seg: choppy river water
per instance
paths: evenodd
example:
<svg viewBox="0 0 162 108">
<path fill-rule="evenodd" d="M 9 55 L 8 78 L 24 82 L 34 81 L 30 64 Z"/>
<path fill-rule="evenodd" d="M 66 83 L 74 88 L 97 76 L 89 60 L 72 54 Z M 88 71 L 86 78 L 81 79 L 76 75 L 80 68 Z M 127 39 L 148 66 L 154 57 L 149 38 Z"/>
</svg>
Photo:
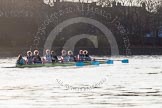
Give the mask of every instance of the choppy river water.
<svg viewBox="0 0 162 108">
<path fill-rule="evenodd" d="M 84 107 L 93 108 L 142 108 L 162 108 L 162 56 L 135 56 L 133 57 L 129 57 L 129 64 L 123 64 L 119 61 L 115 61 L 113 65 L 109 65 L 105 64 L 104 65 L 96 66 L 74 67 L 76 66 L 68 67 L 52 67 L 48 68 L 44 67 L 40 68 L 22 68 L 24 69 L 16 68 L 3 68 L 13 66 L 16 60 L 15 58 L 10 58 L 0 59 L 0 108 L 86 108 Z M 118 58 L 112 58 L 115 59 L 122 59 L 122 57 Z"/>
</svg>

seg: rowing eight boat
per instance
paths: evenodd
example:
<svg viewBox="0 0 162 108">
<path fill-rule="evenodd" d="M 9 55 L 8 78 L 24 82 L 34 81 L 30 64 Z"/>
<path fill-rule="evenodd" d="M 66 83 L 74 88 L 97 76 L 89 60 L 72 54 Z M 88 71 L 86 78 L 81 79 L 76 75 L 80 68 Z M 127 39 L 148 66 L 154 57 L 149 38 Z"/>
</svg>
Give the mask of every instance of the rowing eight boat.
<svg viewBox="0 0 162 108">
<path fill-rule="evenodd" d="M 29 68 L 42 67 L 50 67 L 63 66 L 63 67 L 68 66 L 79 66 L 80 65 L 81 67 L 81 64 L 85 66 L 87 65 L 91 65 L 93 63 L 89 62 L 69 62 L 61 63 L 57 62 L 59 63 L 53 63 L 39 64 L 35 64 L 27 65 L 29 64 L 25 65 L 16 65 L 17 68 Z M 83 63 L 85 64 L 82 64 Z"/>
<path fill-rule="evenodd" d="M 120 61 L 118 60 L 109 60 L 105 61 L 93 61 L 79 62 L 68 62 L 60 63 L 62 62 L 53 63 L 39 64 L 35 64 L 27 65 L 29 64 L 23 65 L 16 65 L 15 69 L 16 68 L 29 68 L 44 67 L 50 67 L 63 66 L 63 67 L 70 66 L 85 66 L 92 65 L 107 64 L 113 64 L 114 61 Z M 119 60 L 123 63 L 128 63 L 129 62 L 128 59 L 123 59 L 125 60 Z"/>
</svg>

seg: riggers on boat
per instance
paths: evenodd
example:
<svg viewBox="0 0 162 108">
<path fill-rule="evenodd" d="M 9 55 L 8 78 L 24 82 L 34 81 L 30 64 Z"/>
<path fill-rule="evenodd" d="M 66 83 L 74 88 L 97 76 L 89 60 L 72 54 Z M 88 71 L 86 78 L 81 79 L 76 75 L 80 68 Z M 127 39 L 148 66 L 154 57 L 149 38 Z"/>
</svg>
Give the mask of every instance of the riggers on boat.
<svg viewBox="0 0 162 108">
<path fill-rule="evenodd" d="M 91 65 L 99 66 L 101 64 L 110 64 L 110 65 L 114 64 L 114 61 L 120 61 L 120 62 L 125 64 L 129 63 L 129 60 L 128 59 L 125 59 L 121 60 L 108 60 L 104 61 L 106 60 L 102 61 L 104 60 L 100 61 L 95 61 L 97 60 L 91 61 L 86 61 L 82 62 L 84 61 L 72 62 L 60 62 L 52 63 L 38 64 L 29 64 L 31 65 L 27 64 L 23 65 L 16 64 L 16 67 L 9 67 L 12 68 L 29 68 L 44 67 L 55 67 L 60 66 L 64 67 L 73 66 L 80 66 L 78 67 L 82 66 L 86 66 Z"/>
</svg>

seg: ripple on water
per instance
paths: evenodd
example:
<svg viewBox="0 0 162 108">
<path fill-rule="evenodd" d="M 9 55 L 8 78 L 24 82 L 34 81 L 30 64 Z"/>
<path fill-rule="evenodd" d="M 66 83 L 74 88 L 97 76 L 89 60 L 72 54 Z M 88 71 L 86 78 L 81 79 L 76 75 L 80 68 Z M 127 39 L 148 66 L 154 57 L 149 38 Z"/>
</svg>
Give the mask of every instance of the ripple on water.
<svg viewBox="0 0 162 108">
<path fill-rule="evenodd" d="M 161 62 L 160 59 L 155 59 L 152 57 L 140 57 L 136 56 L 136 57 L 130 58 L 130 63 L 127 65 L 123 65 L 120 63 L 114 63 L 112 66 L 106 65 L 95 67 L 84 67 L 80 68 L 74 67 L 61 68 L 63 67 L 47 68 L 39 68 L 27 69 L 29 68 L 21 69 L 4 69 L 0 68 L 0 107 L 4 106 L 12 108 L 17 108 L 17 106 L 24 108 L 40 108 L 42 107 L 47 108 L 53 106 L 63 107 L 65 108 L 69 105 L 74 107 L 76 106 L 81 107 L 85 104 L 85 107 L 90 106 L 96 106 L 96 108 L 100 108 L 98 106 L 105 108 L 111 107 L 119 108 L 128 107 L 128 108 L 132 107 L 139 108 L 143 107 L 146 108 L 150 106 L 157 108 L 156 105 L 162 105 L 162 88 L 161 84 L 162 80 Z M 84 79 L 87 74 L 96 78 L 102 74 L 104 72 L 104 76 L 108 75 L 107 80 L 104 84 L 98 87 L 94 88 L 90 90 L 81 91 L 77 90 L 71 90 L 60 86 L 56 81 L 58 75 L 62 79 L 66 78 L 64 77 L 69 78 L 68 81 L 73 81 L 72 86 L 81 88 L 85 87 L 89 87 L 88 83 L 79 84 L 74 81 L 75 75 L 82 76 Z M 14 60 L 5 59 L 0 61 L 0 66 L 7 66 L 12 65 L 16 62 Z"/>
<path fill-rule="evenodd" d="M 161 74 L 158 72 L 149 72 L 151 73 L 146 73 L 149 74 Z"/>
</svg>

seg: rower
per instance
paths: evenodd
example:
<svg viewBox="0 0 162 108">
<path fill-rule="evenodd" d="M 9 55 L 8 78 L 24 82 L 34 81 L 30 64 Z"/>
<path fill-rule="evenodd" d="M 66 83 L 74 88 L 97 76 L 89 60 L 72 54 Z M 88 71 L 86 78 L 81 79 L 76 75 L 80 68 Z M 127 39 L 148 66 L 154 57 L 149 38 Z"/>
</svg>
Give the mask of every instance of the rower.
<svg viewBox="0 0 162 108">
<path fill-rule="evenodd" d="M 23 58 L 21 54 L 19 54 L 18 59 L 16 63 L 18 65 L 25 65 L 26 64 L 24 59 Z"/>
<path fill-rule="evenodd" d="M 53 51 L 51 51 L 51 53 L 52 63 L 58 62 L 58 58 L 55 52 Z"/>
<path fill-rule="evenodd" d="M 78 61 L 84 61 L 84 55 L 83 50 L 80 50 L 78 55 L 77 58 Z"/>
<path fill-rule="evenodd" d="M 42 61 L 40 56 L 39 55 L 39 51 L 37 50 L 34 51 L 33 60 L 34 64 L 42 64 Z"/>
<path fill-rule="evenodd" d="M 47 63 L 52 63 L 52 59 L 50 50 L 48 49 L 47 48 L 46 53 L 44 57 L 44 62 Z"/>
<path fill-rule="evenodd" d="M 84 60 L 87 61 L 91 61 L 91 57 L 89 55 L 87 50 L 82 51 L 84 52 Z"/>
<path fill-rule="evenodd" d="M 75 58 L 72 51 L 70 49 L 68 52 L 68 61 L 70 62 L 74 62 L 75 60 Z"/>
<path fill-rule="evenodd" d="M 69 60 L 69 56 L 68 58 L 67 51 L 66 50 L 62 50 L 62 52 L 60 53 L 62 53 L 61 57 L 61 61 L 64 62 L 68 62 Z"/>
<path fill-rule="evenodd" d="M 33 59 L 32 52 L 31 51 L 27 51 L 27 55 L 26 59 L 27 57 L 26 62 L 28 64 L 33 64 Z"/>
</svg>

